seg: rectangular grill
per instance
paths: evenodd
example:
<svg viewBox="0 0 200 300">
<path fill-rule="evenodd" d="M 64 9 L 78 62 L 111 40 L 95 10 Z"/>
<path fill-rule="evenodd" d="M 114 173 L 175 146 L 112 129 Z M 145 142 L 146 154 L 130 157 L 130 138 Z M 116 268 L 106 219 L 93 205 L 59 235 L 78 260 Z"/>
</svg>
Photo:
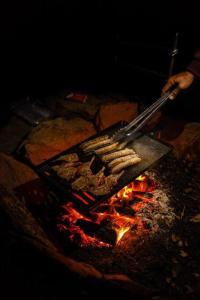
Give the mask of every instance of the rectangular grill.
<svg viewBox="0 0 200 300">
<path fill-rule="evenodd" d="M 138 138 L 129 144 L 129 148 L 132 148 L 138 153 L 142 160 L 140 163 L 133 166 L 127 168 L 116 186 L 113 187 L 109 193 L 103 196 L 94 196 L 86 192 L 78 191 L 73 191 L 69 183 L 64 179 L 58 176 L 51 168 L 55 160 L 64 155 L 75 152 L 79 155 L 80 160 L 83 162 L 89 161 L 91 159 L 92 155 L 85 156 L 79 147 L 79 145 L 86 141 L 84 141 L 61 153 L 48 160 L 37 167 L 36 166 L 36 171 L 43 177 L 47 180 L 51 187 L 54 187 L 65 200 L 67 199 L 72 202 L 77 209 L 83 213 L 87 214 L 93 211 L 97 208 L 99 204 L 105 201 L 119 191 L 124 187 L 130 183 L 141 174 L 148 169 L 159 160 L 171 151 L 171 147 L 141 132 Z M 124 126 L 124 122 L 120 122 L 106 129 L 99 134 L 93 136 L 88 139 L 89 140 L 105 134 L 112 136 L 114 132 Z M 103 165 L 103 164 L 99 157 L 95 154 L 95 162 L 92 167 L 94 172 L 100 169 Z"/>
</svg>

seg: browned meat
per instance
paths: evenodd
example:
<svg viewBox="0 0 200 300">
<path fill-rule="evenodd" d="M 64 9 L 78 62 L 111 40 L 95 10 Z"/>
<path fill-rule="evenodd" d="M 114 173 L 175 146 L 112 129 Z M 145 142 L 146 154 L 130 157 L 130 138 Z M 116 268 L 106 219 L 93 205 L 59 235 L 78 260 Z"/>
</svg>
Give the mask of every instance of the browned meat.
<svg viewBox="0 0 200 300">
<path fill-rule="evenodd" d="M 66 168 L 58 166 L 55 166 L 51 168 L 55 171 L 56 171 L 57 175 L 62 178 L 67 179 L 65 180 L 70 181 L 74 179 L 76 175 L 77 169 L 76 167 L 70 167 Z"/>
<path fill-rule="evenodd" d="M 91 160 L 88 162 L 83 163 L 80 167 L 78 167 L 77 171 L 77 175 L 80 176 L 91 176 L 92 174 L 91 166 L 93 161 L 94 161 L 95 157 L 93 156 Z"/>
<path fill-rule="evenodd" d="M 108 162 L 108 167 L 111 168 L 112 168 L 120 163 L 125 162 L 133 158 L 138 157 L 137 154 L 130 154 L 132 155 L 128 155 L 117 158 L 113 160 L 109 163 Z"/>
<path fill-rule="evenodd" d="M 88 190 L 89 182 L 90 182 L 89 177 L 85 176 L 80 176 L 80 177 L 76 179 L 76 180 L 72 182 L 71 186 L 73 190 L 80 191 L 78 190 L 86 191 Z"/>
<path fill-rule="evenodd" d="M 118 183 L 119 178 L 123 175 L 124 171 L 123 171 L 119 174 L 114 174 L 116 175 L 112 174 L 110 175 L 105 178 L 105 184 L 109 187 L 111 188 Z"/>
<path fill-rule="evenodd" d="M 105 162 L 107 162 L 120 157 L 128 155 L 135 154 L 135 151 L 133 149 L 125 148 L 126 149 L 116 151 L 112 153 L 105 155 L 103 155 L 101 159 Z"/>
<path fill-rule="evenodd" d="M 105 181 L 104 180 L 105 175 L 104 174 L 105 167 L 104 167 L 96 174 L 91 176 L 90 179 L 90 185 L 95 187 L 99 187 L 97 186 L 101 185 L 101 182 Z"/>
<path fill-rule="evenodd" d="M 120 143 L 117 147 L 117 150 L 121 150 L 124 149 L 128 142 L 122 142 L 124 143 Z"/>
<path fill-rule="evenodd" d="M 62 160 L 66 162 L 77 162 L 79 161 L 79 157 L 78 157 L 77 153 L 72 153 L 64 155 L 60 157 L 55 161 L 60 160 Z"/>
<path fill-rule="evenodd" d="M 135 157 L 124 162 L 122 162 L 115 166 L 111 169 L 111 173 L 118 173 L 122 170 L 128 167 L 136 164 L 140 162 L 141 160 L 142 159 L 137 156 L 135 156 Z"/>
<path fill-rule="evenodd" d="M 123 172 L 123 171 L 119 174 L 114 175 L 112 174 L 104 178 L 104 180 L 100 186 L 92 187 L 89 188 L 89 192 L 94 195 L 97 196 L 102 196 L 108 194 L 117 183 L 120 177 L 122 176 Z"/>
<path fill-rule="evenodd" d="M 74 181 L 73 181 L 71 185 L 73 190 L 80 191 L 85 191 L 97 196 L 104 195 L 108 194 L 111 190 L 117 183 L 124 171 L 123 171 L 119 174 L 112 174 L 106 177 L 105 177 L 104 173 L 105 167 L 103 167 L 97 174 L 88 176 L 84 175 L 85 176 L 81 176 Z"/>
<path fill-rule="evenodd" d="M 83 164 L 79 167 L 78 167 L 77 171 L 77 175 L 80 176 L 85 176 L 83 175 L 87 176 L 92 175 L 92 172 L 90 168 L 90 164 L 91 163 L 87 162 Z"/>
<path fill-rule="evenodd" d="M 104 140 L 108 139 L 110 137 L 107 135 L 103 135 L 105 136 L 101 136 L 85 142 L 80 145 L 80 148 L 83 149 L 93 144 L 95 144 Z"/>
<path fill-rule="evenodd" d="M 106 185 L 102 185 L 98 187 L 91 187 L 89 190 L 89 192 L 95 196 L 101 196 L 105 195 L 109 193 L 111 189 L 107 186 Z"/>
<path fill-rule="evenodd" d="M 82 176 L 81 176 L 74 181 L 71 185 L 74 190 L 75 190 L 90 191 L 88 190 L 92 187 L 95 188 L 99 186 L 101 182 L 101 180 L 104 176 L 104 172 L 105 168 L 104 166 L 98 173 L 94 175 L 92 174 L 86 174 Z"/>
<path fill-rule="evenodd" d="M 111 143 L 112 141 L 112 139 L 108 138 L 103 140 L 102 140 L 96 143 L 94 143 L 84 148 L 83 149 L 84 153 L 85 152 L 91 151 L 106 145 Z"/>
<path fill-rule="evenodd" d="M 109 145 L 101 148 L 97 150 L 95 150 L 95 153 L 99 155 L 101 155 L 111 151 L 115 149 L 118 145 L 118 143 L 113 143 Z"/>
<path fill-rule="evenodd" d="M 62 163 L 61 166 L 65 168 L 70 167 L 77 167 L 81 165 L 81 164 L 80 160 L 79 162 L 70 162 Z"/>
<path fill-rule="evenodd" d="M 68 181 L 70 181 L 74 179 L 76 175 L 77 168 L 80 164 L 80 162 L 78 161 L 74 161 L 64 162 L 64 163 L 62 162 L 63 160 L 60 161 L 63 163 L 56 165 L 52 166 L 52 169 L 56 172 L 58 176 L 67 180 Z M 74 155 L 66 155 L 67 157 L 65 158 L 70 160 L 71 159 L 73 160 L 77 159 L 78 155 L 77 157 Z"/>
</svg>

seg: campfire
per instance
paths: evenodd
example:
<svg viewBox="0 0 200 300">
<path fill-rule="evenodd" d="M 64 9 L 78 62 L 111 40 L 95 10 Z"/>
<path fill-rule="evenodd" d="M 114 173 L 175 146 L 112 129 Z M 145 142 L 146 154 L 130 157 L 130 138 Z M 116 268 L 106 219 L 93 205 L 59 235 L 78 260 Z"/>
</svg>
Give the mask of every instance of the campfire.
<svg viewBox="0 0 200 300">
<path fill-rule="evenodd" d="M 145 174 L 137 177 L 134 181 L 123 188 L 117 193 L 107 200 L 107 202 L 100 204 L 96 210 L 91 213 L 91 217 L 87 217 L 77 211 L 73 206 L 73 202 L 68 202 L 62 206 L 62 212 L 58 219 L 58 230 L 65 234 L 71 241 L 76 242 L 83 247 L 91 246 L 96 247 L 109 247 L 118 245 L 125 236 L 128 231 L 138 231 L 142 234 L 147 234 L 151 230 L 148 227 L 148 223 L 141 217 L 141 213 L 145 210 L 150 210 L 159 205 L 155 198 L 154 200 L 153 192 L 156 188 L 156 183 Z M 106 228 L 109 232 L 108 236 L 104 234 L 104 228 Z"/>
<path fill-rule="evenodd" d="M 178 160 L 173 153 L 169 154 L 169 147 L 163 143 L 147 135 L 140 136 L 131 147 L 142 158 L 140 163 L 125 170 L 110 193 L 99 197 L 87 189 L 78 190 L 71 185 L 72 181 L 67 182 L 66 178 L 61 177 L 52 169 L 68 163 L 62 157 L 74 153 L 79 154 L 78 171 L 83 171 L 82 167 L 92 160 L 92 156 L 85 157 L 76 144 L 85 138 L 81 135 L 79 141 L 75 132 L 69 133 L 60 121 L 55 120 L 51 128 L 51 132 L 61 126 L 63 134 L 63 144 L 57 139 L 62 135 L 57 130 L 55 134 L 51 145 L 65 145 L 55 151 L 57 156 L 48 143 L 44 150 L 40 149 L 34 157 L 38 164 L 33 170 L 26 165 L 6 155 L 1 154 L 1 181 L 0 190 L 2 207 L 8 214 L 21 236 L 39 250 L 66 266 L 69 276 L 69 281 L 73 277 L 70 273 L 77 274 L 77 278 L 99 279 L 100 290 L 102 277 L 106 284 L 118 285 L 121 290 L 127 286 L 134 298 L 139 299 L 141 294 L 153 295 L 156 288 L 160 295 L 183 295 L 188 292 L 199 287 L 199 248 L 199 166 L 196 162 L 189 164 Z M 92 167 L 92 179 L 104 166 L 100 156 L 96 155 L 96 163 Z M 43 140 L 47 135 L 49 123 L 47 123 L 41 140 L 36 136 L 34 146 L 41 147 Z M 69 123 L 67 128 L 76 128 L 77 118 Z M 66 142 L 69 146 L 69 137 L 74 139 L 73 148 L 67 149 Z M 109 161 L 104 174 L 106 177 L 110 176 Z M 141 285 L 138 297 L 135 282 Z M 88 290 L 92 287 L 89 281 Z M 82 132 L 85 125 L 80 126 Z M 75 179 L 79 178 L 75 172 Z M 85 290 L 85 279 L 83 285 Z"/>
</svg>

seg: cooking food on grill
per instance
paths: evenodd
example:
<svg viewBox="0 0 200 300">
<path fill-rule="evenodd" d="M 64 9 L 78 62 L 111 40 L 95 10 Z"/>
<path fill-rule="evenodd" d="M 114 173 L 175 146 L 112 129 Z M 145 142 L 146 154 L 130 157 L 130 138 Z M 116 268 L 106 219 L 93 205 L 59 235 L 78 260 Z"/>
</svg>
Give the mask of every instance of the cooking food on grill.
<svg viewBox="0 0 200 300">
<path fill-rule="evenodd" d="M 140 162 L 141 160 L 141 158 L 137 156 L 135 156 L 135 157 L 128 160 L 124 162 L 122 162 L 118 164 L 111 169 L 111 173 L 118 173 L 122 170 L 128 167 L 136 164 Z"/>
<path fill-rule="evenodd" d="M 90 177 L 90 185 L 96 187 L 100 185 L 102 181 L 103 183 L 105 176 L 104 174 L 105 168 L 104 166 L 99 172 L 95 174 Z"/>
<path fill-rule="evenodd" d="M 118 183 L 119 178 L 123 175 L 124 171 L 120 172 L 122 173 L 117 174 L 113 175 L 115 174 L 108 175 L 110 176 L 105 177 L 105 184 L 109 187 L 111 188 Z"/>
<path fill-rule="evenodd" d="M 102 196 L 108 194 L 111 190 L 108 186 L 104 185 L 101 185 L 101 186 L 94 188 L 96 187 L 91 187 L 89 190 L 90 193 L 95 196 Z"/>
<path fill-rule="evenodd" d="M 95 151 L 96 154 L 101 155 L 111 151 L 115 149 L 116 149 L 116 148 L 118 145 L 118 143 L 113 143 L 109 145 L 96 150 Z"/>
<path fill-rule="evenodd" d="M 112 175 L 114 174 L 112 174 L 106 177 L 105 178 L 104 182 L 99 186 L 95 187 L 91 187 L 89 188 L 89 192 L 95 196 L 102 196 L 107 194 L 111 192 L 112 188 L 116 185 L 119 179 L 123 173 L 123 171 L 119 174 Z"/>
<path fill-rule="evenodd" d="M 88 189 L 88 187 L 90 183 L 90 177 L 85 176 L 81 176 L 79 177 L 74 181 L 72 182 L 71 186 L 73 190 L 75 190 L 80 191 L 78 190 L 87 191 Z"/>
<path fill-rule="evenodd" d="M 103 167 L 98 173 L 94 174 L 86 174 L 83 176 L 78 177 L 75 181 L 73 181 L 71 185 L 74 190 L 77 190 L 88 191 L 90 187 L 96 188 L 97 187 L 101 184 L 101 181 L 103 181 L 105 176 L 104 173 L 105 167 Z"/>
<path fill-rule="evenodd" d="M 84 176 L 92 176 L 93 174 L 92 175 L 91 165 L 95 157 L 94 157 L 88 162 L 82 163 L 79 161 L 73 162 L 69 162 L 63 163 L 59 165 L 55 165 L 51 168 L 57 173 L 58 176 L 63 178 L 69 181 L 73 180 L 75 177 Z"/>
<path fill-rule="evenodd" d="M 70 167 L 77 167 L 82 164 L 81 163 L 80 161 L 76 162 L 63 162 L 65 163 L 62 162 L 61 166 L 65 168 Z"/>
<path fill-rule="evenodd" d="M 103 155 L 101 159 L 103 160 L 101 161 L 107 162 L 113 160 L 113 159 L 121 157 L 126 155 L 135 154 L 135 151 L 133 149 L 125 148 L 126 149 L 116 151 L 112 153 L 104 155 Z"/>
<path fill-rule="evenodd" d="M 108 167 L 111 168 L 112 168 L 117 165 L 123 162 L 125 162 L 131 159 L 135 159 L 134 158 L 139 156 L 136 154 L 130 154 L 132 155 L 128 155 L 117 158 L 108 163 Z"/>
<path fill-rule="evenodd" d="M 78 157 L 77 153 L 72 153 L 68 154 L 61 156 L 55 160 L 57 161 L 57 160 L 61 161 L 70 162 L 75 162 L 79 161 L 79 157 Z"/>
<path fill-rule="evenodd" d="M 95 157 L 93 156 L 91 160 L 88 162 L 82 163 L 77 169 L 77 176 L 81 176 L 85 175 L 89 176 L 93 174 L 92 173 L 91 167 L 93 160 L 94 162 Z"/>
<path fill-rule="evenodd" d="M 91 151 L 104 146 L 110 144 L 112 141 L 112 139 L 108 138 L 103 140 L 102 140 L 98 142 L 90 144 L 89 146 L 83 148 L 83 151 L 86 152 Z"/>
<path fill-rule="evenodd" d="M 128 142 L 126 141 L 121 143 L 117 146 L 117 150 L 121 150 L 124 149 Z"/>
<path fill-rule="evenodd" d="M 75 179 L 71 184 L 72 189 L 78 191 L 84 191 L 89 192 L 95 195 L 104 195 L 110 192 L 114 185 L 116 185 L 120 176 L 122 175 L 123 171 L 119 174 L 112 174 L 108 176 L 105 176 L 104 171 L 105 171 L 105 167 L 103 167 L 100 171 L 95 174 L 93 174 L 90 168 L 92 159 L 91 161 L 84 164 L 84 171 L 82 174 L 79 170 L 75 172 L 75 176 L 79 175 Z"/>
<path fill-rule="evenodd" d="M 56 172 L 58 176 L 67 180 L 68 181 L 70 181 L 74 179 L 76 175 L 77 169 L 77 167 L 66 167 L 68 168 L 61 166 L 55 166 L 51 168 Z"/>
<path fill-rule="evenodd" d="M 91 145 L 94 144 L 98 143 L 109 138 L 109 136 L 107 135 L 103 135 L 105 136 L 101 136 L 85 142 L 80 145 L 81 150 L 82 149 L 86 148 Z"/>
</svg>

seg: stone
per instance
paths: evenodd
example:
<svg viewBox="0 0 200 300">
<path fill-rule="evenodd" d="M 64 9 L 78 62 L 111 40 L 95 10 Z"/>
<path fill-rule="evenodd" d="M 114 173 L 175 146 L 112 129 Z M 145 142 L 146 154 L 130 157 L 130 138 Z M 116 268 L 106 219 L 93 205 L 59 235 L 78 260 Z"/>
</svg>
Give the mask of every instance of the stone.
<svg viewBox="0 0 200 300">
<path fill-rule="evenodd" d="M 44 183 L 32 169 L 24 164 L 14 159 L 14 158 L 3 153 L 0 153 L 0 183 L 3 187 L 9 191 L 14 193 L 21 201 L 25 201 L 29 205 L 36 206 L 48 201 L 48 188 Z"/>
<path fill-rule="evenodd" d="M 95 129 L 91 123 L 81 118 L 75 118 L 68 120 L 61 118 L 56 118 L 56 119 L 48 121 L 43 122 L 32 130 L 32 131 L 24 143 L 25 156 L 33 165 L 37 165 L 63 151 L 68 149 L 73 146 L 77 144 L 96 133 Z"/>
<path fill-rule="evenodd" d="M 66 98 L 68 97 L 62 97 L 61 99 L 57 100 L 56 107 L 56 111 L 59 116 L 71 117 L 71 116 L 79 114 L 80 115 L 88 119 L 90 119 L 94 118 L 99 108 L 99 107 L 104 100 L 99 97 L 92 95 L 88 95 L 87 99 L 85 103 L 81 103 L 76 101 L 73 101 Z"/>
<path fill-rule="evenodd" d="M 123 101 L 125 102 L 113 103 L 108 103 L 101 105 L 96 121 L 97 126 L 102 130 L 109 127 L 114 124 L 120 121 L 125 121 L 129 122 L 131 121 L 137 116 L 138 112 L 138 104 L 133 102 Z"/>
<path fill-rule="evenodd" d="M 19 144 L 23 138 L 27 135 L 31 128 L 31 126 L 21 119 L 13 115 L 9 120 L 4 126 L 0 128 L 0 152 L 3 152 L 9 154 L 13 152 Z"/>
<path fill-rule="evenodd" d="M 189 161 L 196 161 L 200 159 L 200 137 L 198 138 L 197 138 L 189 148 L 188 151 L 185 156 L 185 159 Z"/>
<path fill-rule="evenodd" d="M 33 170 L 22 163 L 16 160 L 12 157 L 3 153 L 0 153 L 0 184 L 9 190 L 12 190 L 19 186 L 31 181 L 38 179 L 37 175 Z"/>
<path fill-rule="evenodd" d="M 183 131 L 180 133 L 178 137 L 168 142 L 174 147 L 174 151 L 177 157 L 180 158 L 184 158 L 192 161 L 197 160 L 199 159 L 200 151 L 200 123 L 187 123 L 184 127 Z"/>
</svg>

